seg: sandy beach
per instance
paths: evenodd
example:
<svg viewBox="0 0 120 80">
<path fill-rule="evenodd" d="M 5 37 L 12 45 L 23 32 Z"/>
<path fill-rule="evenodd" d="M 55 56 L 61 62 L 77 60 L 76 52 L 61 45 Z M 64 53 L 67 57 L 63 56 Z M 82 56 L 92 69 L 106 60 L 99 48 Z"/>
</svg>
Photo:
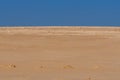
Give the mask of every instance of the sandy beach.
<svg viewBox="0 0 120 80">
<path fill-rule="evenodd" d="M 60 27 L 1 27 L 0 30 L 0 80 L 120 80 L 120 28 L 118 27 L 62 27 L 58 26 Z"/>
</svg>

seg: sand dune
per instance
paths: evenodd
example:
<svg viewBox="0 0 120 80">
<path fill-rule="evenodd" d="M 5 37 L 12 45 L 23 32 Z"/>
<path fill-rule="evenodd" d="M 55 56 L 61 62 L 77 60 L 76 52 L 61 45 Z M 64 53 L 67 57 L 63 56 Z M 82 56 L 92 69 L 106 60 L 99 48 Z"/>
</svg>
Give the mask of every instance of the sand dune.
<svg viewBox="0 0 120 80">
<path fill-rule="evenodd" d="M 0 80 L 120 80 L 120 56 L 120 28 L 118 27 L 10 27 L 12 28 L 7 27 L 4 27 L 0 28 Z"/>
</svg>

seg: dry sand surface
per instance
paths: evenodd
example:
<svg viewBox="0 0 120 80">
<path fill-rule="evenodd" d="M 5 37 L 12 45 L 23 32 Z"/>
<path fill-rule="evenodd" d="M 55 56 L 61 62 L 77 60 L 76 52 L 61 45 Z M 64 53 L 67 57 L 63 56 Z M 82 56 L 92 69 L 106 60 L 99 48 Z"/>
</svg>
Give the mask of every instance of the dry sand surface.
<svg viewBox="0 0 120 80">
<path fill-rule="evenodd" d="M 0 80 L 120 80 L 120 28 L 118 27 L 26 27 L 28 28 L 22 27 L 10 27 L 12 28 L 6 27 L 7 28 L 3 27 L 4 28 L 0 28 Z"/>
</svg>

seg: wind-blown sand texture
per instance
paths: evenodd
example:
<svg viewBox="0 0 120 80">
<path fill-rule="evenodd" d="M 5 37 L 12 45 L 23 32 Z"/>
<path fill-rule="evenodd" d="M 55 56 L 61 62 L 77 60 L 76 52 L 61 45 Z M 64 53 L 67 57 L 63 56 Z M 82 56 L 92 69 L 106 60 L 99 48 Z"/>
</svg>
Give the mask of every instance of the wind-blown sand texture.
<svg viewBox="0 0 120 80">
<path fill-rule="evenodd" d="M 57 27 L 17 27 L 10 27 L 12 28 L 6 27 L 1 27 L 0 30 L 0 80 L 120 80 L 120 28 L 118 27 L 62 27 Z"/>
</svg>

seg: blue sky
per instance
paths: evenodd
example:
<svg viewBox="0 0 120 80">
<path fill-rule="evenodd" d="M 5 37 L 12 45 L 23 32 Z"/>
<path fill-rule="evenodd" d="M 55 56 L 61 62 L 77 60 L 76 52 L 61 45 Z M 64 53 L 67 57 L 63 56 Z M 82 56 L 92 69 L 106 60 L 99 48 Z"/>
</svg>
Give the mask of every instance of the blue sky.
<svg viewBox="0 0 120 80">
<path fill-rule="evenodd" d="M 120 0 L 0 0 L 0 26 L 120 26 Z"/>
</svg>

